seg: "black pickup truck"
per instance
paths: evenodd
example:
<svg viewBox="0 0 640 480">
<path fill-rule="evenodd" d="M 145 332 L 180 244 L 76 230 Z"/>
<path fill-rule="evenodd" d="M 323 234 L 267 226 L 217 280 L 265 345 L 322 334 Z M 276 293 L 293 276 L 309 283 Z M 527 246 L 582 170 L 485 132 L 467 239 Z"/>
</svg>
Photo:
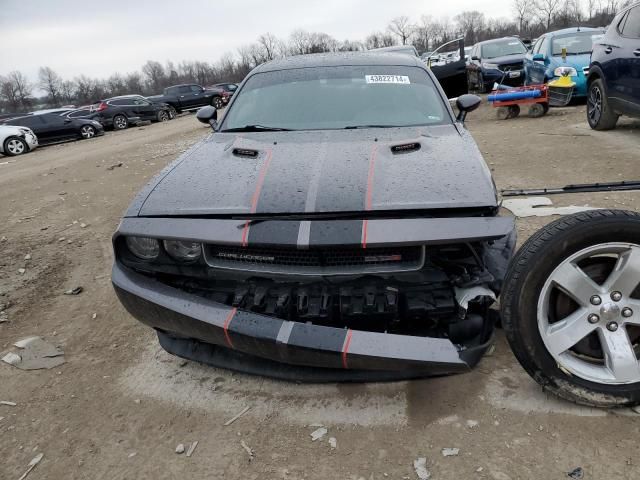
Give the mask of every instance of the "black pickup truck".
<svg viewBox="0 0 640 480">
<path fill-rule="evenodd" d="M 228 97 L 221 88 L 205 88 L 196 84 L 182 84 L 165 88 L 162 95 L 156 95 L 147 98 L 155 103 L 165 103 L 171 105 L 177 112 L 194 109 L 204 106 L 211 105 L 218 109 L 223 108 L 228 101 Z"/>
</svg>

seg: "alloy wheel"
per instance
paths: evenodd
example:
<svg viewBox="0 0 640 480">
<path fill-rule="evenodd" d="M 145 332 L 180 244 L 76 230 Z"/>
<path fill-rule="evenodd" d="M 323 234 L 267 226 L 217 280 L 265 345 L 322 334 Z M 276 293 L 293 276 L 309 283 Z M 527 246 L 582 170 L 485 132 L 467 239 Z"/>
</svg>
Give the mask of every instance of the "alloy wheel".
<svg viewBox="0 0 640 480">
<path fill-rule="evenodd" d="M 217 109 L 221 109 L 223 106 L 224 105 L 222 100 L 220 97 L 216 97 L 213 101 L 213 106 Z"/>
<path fill-rule="evenodd" d="M 591 121 L 594 125 L 598 123 L 602 115 L 602 93 L 600 89 L 597 85 L 593 85 L 590 90 L 587 102 L 587 110 L 588 116 Z"/>
<path fill-rule="evenodd" d="M 543 343 L 560 368 L 577 377 L 602 384 L 618 385 L 640 382 L 640 364 L 638 357 L 640 350 L 640 245 L 625 243 L 607 243 L 592 246 L 573 254 L 554 269 L 542 288 L 538 302 L 538 327 Z"/>
<path fill-rule="evenodd" d="M 125 117 L 120 115 L 114 118 L 114 127 L 117 129 L 125 129 L 127 126 L 127 121 Z"/>
<path fill-rule="evenodd" d="M 85 139 L 89 139 L 95 136 L 95 130 L 92 126 L 86 125 L 81 128 L 81 136 Z"/>
<path fill-rule="evenodd" d="M 19 155 L 25 152 L 25 146 L 23 142 L 17 139 L 12 139 L 7 142 L 6 147 L 10 154 L 15 155 Z"/>
</svg>

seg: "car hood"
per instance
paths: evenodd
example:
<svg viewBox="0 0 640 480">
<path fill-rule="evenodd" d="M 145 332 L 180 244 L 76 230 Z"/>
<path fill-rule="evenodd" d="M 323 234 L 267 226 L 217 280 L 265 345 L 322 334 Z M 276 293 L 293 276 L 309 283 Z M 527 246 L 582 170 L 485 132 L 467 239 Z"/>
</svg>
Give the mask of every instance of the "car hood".
<svg viewBox="0 0 640 480">
<path fill-rule="evenodd" d="M 497 203 L 495 188 L 489 171 L 473 139 L 464 128 L 452 125 L 430 127 L 379 129 L 239 133 L 215 133 L 194 147 L 166 169 L 141 192 L 127 215 L 156 216 L 217 215 L 259 213 L 355 212 L 365 210 L 390 210 L 495 207 Z M 393 147 L 408 146 L 415 149 L 401 153 L 394 153 Z"/>
<path fill-rule="evenodd" d="M 512 54 L 514 55 L 509 55 L 487 59 L 483 59 L 483 62 L 488 63 L 492 63 L 500 65 L 504 64 L 513 63 L 524 60 L 525 54 Z"/>
<path fill-rule="evenodd" d="M 585 67 L 590 66 L 591 54 L 571 55 L 567 56 L 566 61 L 563 61 L 562 56 L 554 56 L 550 62 L 550 66 L 555 69 L 555 68 L 565 66 L 574 68 L 580 72 Z"/>
</svg>

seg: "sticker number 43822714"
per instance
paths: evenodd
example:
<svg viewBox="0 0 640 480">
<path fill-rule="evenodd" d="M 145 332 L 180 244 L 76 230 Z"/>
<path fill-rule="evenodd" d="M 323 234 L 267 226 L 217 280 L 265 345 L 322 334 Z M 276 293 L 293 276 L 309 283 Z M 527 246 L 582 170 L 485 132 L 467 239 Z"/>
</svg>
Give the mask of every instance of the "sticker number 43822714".
<svg viewBox="0 0 640 480">
<path fill-rule="evenodd" d="M 410 80 L 408 76 L 400 75 L 365 75 L 366 83 L 369 84 L 379 83 L 386 84 L 403 84 L 407 85 L 410 84 Z"/>
</svg>

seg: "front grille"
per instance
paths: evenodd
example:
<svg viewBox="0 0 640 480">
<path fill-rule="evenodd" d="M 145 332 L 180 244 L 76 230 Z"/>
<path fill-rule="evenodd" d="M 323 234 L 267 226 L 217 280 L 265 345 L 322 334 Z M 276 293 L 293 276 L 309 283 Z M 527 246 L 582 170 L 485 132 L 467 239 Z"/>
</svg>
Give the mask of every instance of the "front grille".
<svg viewBox="0 0 640 480">
<path fill-rule="evenodd" d="M 504 72 L 505 71 L 512 71 L 521 70 L 523 67 L 523 62 L 514 62 L 516 63 L 511 63 L 500 65 L 499 64 L 499 69 Z"/>
<path fill-rule="evenodd" d="M 206 245 L 204 250 L 206 263 L 213 268 L 218 268 L 248 271 L 290 274 L 325 275 L 354 274 L 384 272 L 411 271 L 420 269 L 424 262 L 424 247 L 420 246 L 376 248 L 337 248 L 301 250 L 294 248 L 264 247 L 239 247 L 216 245 Z"/>
</svg>

